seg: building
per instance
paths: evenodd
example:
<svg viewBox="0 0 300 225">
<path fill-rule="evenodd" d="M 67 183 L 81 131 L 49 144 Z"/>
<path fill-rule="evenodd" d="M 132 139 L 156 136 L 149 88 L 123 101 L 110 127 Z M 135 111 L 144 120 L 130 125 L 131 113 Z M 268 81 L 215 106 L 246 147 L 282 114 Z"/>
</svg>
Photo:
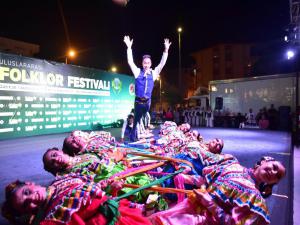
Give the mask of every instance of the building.
<svg viewBox="0 0 300 225">
<path fill-rule="evenodd" d="M 40 46 L 38 45 L 25 42 L 2 37 L 0 37 L 0 51 L 2 52 L 15 54 L 19 55 L 26 56 L 30 57 L 35 55 L 35 54 L 39 53 L 40 49 Z"/>
<path fill-rule="evenodd" d="M 238 78 L 249 76 L 251 72 L 251 68 L 254 63 L 256 59 L 251 56 L 251 52 L 252 44 L 218 44 L 213 46 L 199 51 L 191 54 L 196 64 L 192 67 L 183 71 L 183 75 L 185 79 L 186 84 L 185 89 L 186 97 L 192 96 L 199 86 L 204 87 L 208 87 L 209 81 L 214 80 L 218 80 Z"/>
</svg>

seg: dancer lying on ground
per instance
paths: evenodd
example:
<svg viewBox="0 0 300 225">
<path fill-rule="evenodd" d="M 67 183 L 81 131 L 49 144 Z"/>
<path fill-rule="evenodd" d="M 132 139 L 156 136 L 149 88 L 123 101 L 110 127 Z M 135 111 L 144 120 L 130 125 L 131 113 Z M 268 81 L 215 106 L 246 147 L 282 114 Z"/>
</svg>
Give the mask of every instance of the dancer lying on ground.
<svg viewBox="0 0 300 225">
<path fill-rule="evenodd" d="M 163 136 L 173 131 L 178 130 L 183 132 L 184 133 L 189 132 L 191 128 L 189 124 L 188 123 L 184 123 L 178 126 L 177 125 L 175 122 L 171 121 L 165 121 L 163 125 L 161 125 L 161 128 L 159 133 L 162 137 Z"/>
<path fill-rule="evenodd" d="M 177 126 L 175 122 L 170 121 L 166 121 L 161 127 L 160 133 L 160 137 L 158 140 L 152 139 L 147 139 L 128 144 L 129 146 L 139 148 L 147 148 L 151 151 L 158 153 L 156 154 L 161 154 L 165 155 L 166 154 L 170 157 L 174 156 L 175 154 L 182 153 L 187 145 L 192 142 L 199 142 L 199 147 L 216 154 L 221 154 L 224 144 L 223 140 L 218 138 L 213 139 L 205 143 L 204 144 L 203 138 L 198 132 L 197 130 L 190 130 L 190 125 L 186 123 L 179 126 Z"/>
<path fill-rule="evenodd" d="M 117 163 L 120 161 L 114 160 L 113 155 L 107 154 L 107 157 L 100 157 L 94 153 L 90 153 L 78 154 L 75 156 L 70 156 L 65 153 L 57 148 L 54 147 L 49 149 L 44 153 L 43 157 L 44 169 L 51 173 L 55 176 L 73 172 L 77 172 L 82 170 L 86 173 L 92 172 L 93 174 L 98 173 L 100 177 L 96 177 L 97 181 L 109 178 L 112 174 L 110 173 L 116 173 L 122 171 L 125 166 L 121 163 Z"/>
<path fill-rule="evenodd" d="M 121 161 L 114 161 L 114 157 L 108 154 L 101 158 L 99 158 L 98 154 L 90 153 L 79 154 L 75 156 L 70 156 L 64 153 L 57 148 L 51 148 L 44 153 L 43 160 L 45 170 L 51 173 L 55 176 L 60 175 L 64 175 L 70 173 L 78 173 L 82 175 L 91 175 L 94 177 L 94 181 L 97 182 L 111 178 L 115 174 L 121 173 L 127 170 L 131 170 Z M 150 183 L 151 179 L 146 173 L 140 173 L 126 178 L 125 183 L 132 184 L 140 185 L 142 186 Z M 135 196 L 131 198 L 138 202 L 145 202 L 150 192 L 146 192 L 142 191 L 135 194 Z M 120 194 L 129 192 L 131 189 L 127 188 L 123 188 Z M 111 193 L 114 195 L 117 193 Z"/>
<path fill-rule="evenodd" d="M 190 130 L 190 125 L 188 124 L 183 124 L 177 127 L 176 123 L 172 121 L 165 121 L 161 126 L 161 128 L 159 134 L 160 138 L 156 140 L 153 138 L 146 138 L 133 142 L 127 144 L 131 146 L 139 148 L 149 148 L 150 146 L 149 144 L 155 144 L 166 146 L 170 141 L 172 139 L 178 139 L 183 140 L 185 139 L 184 132 L 186 132 Z M 168 136 L 168 134 L 172 134 L 172 136 Z M 155 148 L 154 145 L 151 146 Z M 146 145 L 143 144 L 147 143 L 146 144 Z"/>
<path fill-rule="evenodd" d="M 73 173 L 68 175 L 59 177 L 48 187 L 43 187 L 30 182 L 25 182 L 17 181 L 12 183 L 6 187 L 6 200 L 2 208 L 2 214 L 13 223 L 22 224 L 20 220 L 26 220 L 27 223 L 43 225 L 60 225 L 64 224 L 73 225 L 103 225 L 107 224 L 130 225 L 150 225 L 150 223 L 146 218 L 142 216 L 138 205 L 122 199 L 119 204 L 110 201 L 102 189 L 107 187 L 107 182 L 98 183 L 94 183 L 91 177 L 85 176 L 80 176 Z M 120 184 L 110 184 L 118 188 Z"/>
<path fill-rule="evenodd" d="M 69 136 L 64 139 L 63 147 L 63 151 L 67 154 L 71 156 L 87 152 L 94 152 L 98 153 L 102 152 L 102 150 L 110 151 L 112 152 L 116 145 L 115 138 L 111 136 L 110 132 L 101 131 L 88 133 L 80 131 L 73 131 Z M 88 138 L 85 137 L 88 136 Z"/>
<path fill-rule="evenodd" d="M 103 146 L 106 150 L 109 146 L 114 146 L 115 140 L 115 138 L 111 136 L 110 132 L 101 131 L 91 132 L 92 133 L 85 132 L 78 130 L 74 130 L 69 136 L 65 138 L 63 146 L 63 151 L 67 154 L 73 156 L 77 154 L 85 151 L 89 151 L 90 152 L 97 147 Z"/>
<path fill-rule="evenodd" d="M 206 207 L 213 218 L 219 224 L 270 224 L 269 212 L 264 198 L 270 196 L 272 192 L 272 187 L 280 181 L 284 176 L 286 172 L 285 167 L 278 161 L 270 157 L 263 157 L 254 167 L 249 169 L 241 166 L 237 159 L 229 154 L 223 155 L 213 154 L 209 152 L 200 150 L 202 151 L 194 151 L 187 157 L 178 157 L 186 160 L 190 159 L 196 169 L 196 175 L 180 174 L 174 178 L 175 182 L 177 188 L 185 189 L 184 184 L 190 184 L 195 186 L 206 185 L 207 189 L 207 193 L 195 192 L 201 199 L 201 203 Z M 161 221 L 161 224 L 182 224 L 179 218 L 190 218 L 190 222 L 184 221 L 185 224 L 198 224 L 197 214 L 193 213 L 197 204 L 189 202 L 183 195 L 178 195 L 179 205 L 173 209 L 152 215 L 152 221 Z M 181 164 L 174 169 L 186 168 L 185 174 L 192 170 L 189 166 Z M 187 215 L 180 215 L 180 212 Z"/>
</svg>

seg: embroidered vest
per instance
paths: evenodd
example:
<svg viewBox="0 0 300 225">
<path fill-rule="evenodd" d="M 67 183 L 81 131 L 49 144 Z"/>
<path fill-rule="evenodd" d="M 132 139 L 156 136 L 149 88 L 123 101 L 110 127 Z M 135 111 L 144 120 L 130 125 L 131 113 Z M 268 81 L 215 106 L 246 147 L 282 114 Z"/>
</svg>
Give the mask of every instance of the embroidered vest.
<svg viewBox="0 0 300 225">
<path fill-rule="evenodd" d="M 150 72 L 152 73 L 145 76 L 144 75 L 144 70 L 141 70 L 140 74 L 139 75 L 135 80 L 135 92 L 136 96 L 140 98 L 144 98 L 151 99 L 152 92 L 154 85 L 154 83 L 152 71 Z"/>
</svg>

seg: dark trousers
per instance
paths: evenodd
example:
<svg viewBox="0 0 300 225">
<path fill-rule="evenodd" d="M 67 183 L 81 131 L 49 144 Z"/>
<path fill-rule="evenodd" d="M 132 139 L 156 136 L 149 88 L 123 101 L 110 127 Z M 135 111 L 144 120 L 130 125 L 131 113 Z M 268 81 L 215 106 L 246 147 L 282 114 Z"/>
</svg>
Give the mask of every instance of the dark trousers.
<svg viewBox="0 0 300 225">
<path fill-rule="evenodd" d="M 143 99 L 137 98 L 135 99 L 134 114 L 134 123 L 132 131 L 130 137 L 130 141 L 136 141 L 137 137 L 137 123 L 139 123 L 141 122 L 141 118 L 146 116 L 146 113 L 149 111 L 150 107 L 150 100 L 148 99 Z"/>
</svg>

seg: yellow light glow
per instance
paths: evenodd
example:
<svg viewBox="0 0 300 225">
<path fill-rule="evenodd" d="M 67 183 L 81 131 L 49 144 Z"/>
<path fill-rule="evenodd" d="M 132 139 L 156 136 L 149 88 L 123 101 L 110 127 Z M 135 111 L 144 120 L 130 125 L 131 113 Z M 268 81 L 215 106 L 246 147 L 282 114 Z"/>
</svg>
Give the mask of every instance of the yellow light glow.
<svg viewBox="0 0 300 225">
<path fill-rule="evenodd" d="M 117 72 L 117 69 L 114 65 L 111 69 L 112 72 Z"/>
<path fill-rule="evenodd" d="M 178 27 L 177 31 L 180 33 L 182 32 L 182 27 Z"/>
<path fill-rule="evenodd" d="M 75 50 L 71 49 L 68 51 L 68 56 L 72 58 L 73 58 L 77 55 L 76 54 Z"/>
</svg>

